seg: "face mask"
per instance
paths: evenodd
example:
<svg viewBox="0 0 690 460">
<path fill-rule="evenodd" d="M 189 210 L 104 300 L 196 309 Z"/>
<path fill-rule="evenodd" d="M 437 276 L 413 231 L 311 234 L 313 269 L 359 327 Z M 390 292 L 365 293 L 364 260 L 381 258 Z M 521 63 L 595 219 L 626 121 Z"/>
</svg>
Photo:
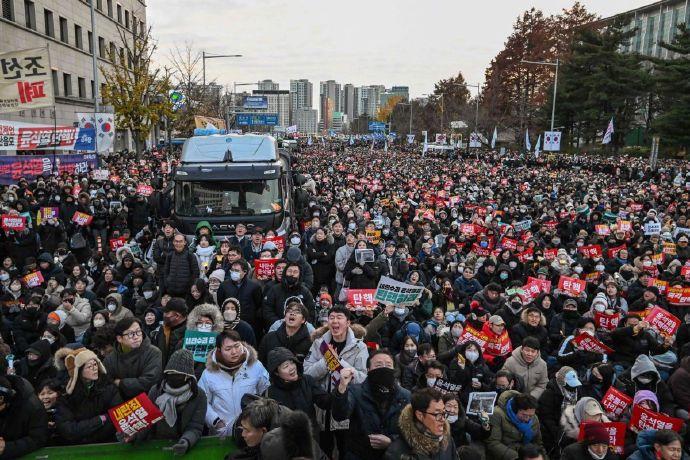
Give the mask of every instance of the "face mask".
<svg viewBox="0 0 690 460">
<path fill-rule="evenodd" d="M 452 329 L 451 330 L 451 335 L 455 338 L 459 338 L 462 333 L 462 329 L 454 328 Z"/>
<path fill-rule="evenodd" d="M 595 311 L 602 313 L 603 312 L 607 309 L 606 308 L 604 305 L 598 304 L 594 307 Z"/>
<path fill-rule="evenodd" d="M 232 310 L 227 310 L 223 312 L 223 316 L 224 320 L 230 322 L 235 321 L 235 320 L 237 317 L 237 312 Z"/>
<path fill-rule="evenodd" d="M 110 312 L 114 312 L 116 310 L 117 306 L 117 305 L 113 303 L 109 303 L 108 305 L 107 303 L 107 310 Z"/>
<path fill-rule="evenodd" d="M 596 265 L 595 268 L 595 270 L 599 272 L 603 272 L 605 270 L 605 266 L 603 265 Z"/>
<path fill-rule="evenodd" d="M 554 239 L 553 238 L 552 243 L 557 246 L 558 245 L 561 243 L 560 239 Z"/>
<path fill-rule="evenodd" d="M 5 273 L 0 275 L 0 281 L 5 281 L 9 280 L 10 277 L 9 274 L 8 274 Z"/>
<path fill-rule="evenodd" d="M 151 299 L 154 295 L 154 291 L 144 291 L 143 294 L 145 299 Z"/>
<path fill-rule="evenodd" d="M 97 319 L 95 319 L 93 323 L 94 325 L 94 327 L 99 328 L 105 325 L 105 320 L 101 318 Z"/>
<path fill-rule="evenodd" d="M 396 307 L 394 308 L 394 312 L 397 316 L 401 316 L 404 315 L 406 311 L 405 308 L 406 307 Z"/>
<path fill-rule="evenodd" d="M 573 269 L 575 273 L 580 274 L 583 272 L 583 267 L 579 266 L 575 266 L 577 267 L 573 267 L 575 268 Z"/>
<path fill-rule="evenodd" d="M 300 243 L 300 238 L 291 238 L 290 241 L 292 245 L 299 245 Z"/>
<path fill-rule="evenodd" d="M 375 390 L 380 393 L 389 393 L 395 389 L 395 370 L 387 367 L 379 367 L 381 368 L 374 369 L 368 372 L 367 379 L 372 385 Z"/>
<path fill-rule="evenodd" d="M 584 244 L 584 242 L 578 241 L 576 244 L 577 247 L 582 247 Z"/>
<path fill-rule="evenodd" d="M 644 376 L 639 376 L 637 379 L 639 383 L 643 384 L 644 385 L 651 383 L 653 380 L 653 378 L 652 377 Z"/>
<path fill-rule="evenodd" d="M 466 351 L 465 356 L 469 361 L 473 363 L 479 358 L 479 354 L 478 352 L 473 350 L 468 350 L 470 351 Z"/>
<path fill-rule="evenodd" d="M 458 422 L 457 421 L 459 417 L 458 415 L 449 415 L 447 418 L 448 423 L 452 424 L 456 422 Z"/>
<path fill-rule="evenodd" d="M 56 339 L 54 337 L 50 336 L 43 336 L 42 339 L 47 341 L 52 345 L 55 341 Z"/>
<path fill-rule="evenodd" d="M 587 449 L 589 454 L 596 460 L 603 460 L 606 456 L 608 452 L 609 451 L 606 451 L 602 454 L 604 455 L 598 455 L 594 453 L 591 449 L 592 448 L 588 446 L 588 448 Z"/>
<path fill-rule="evenodd" d="M 290 286 L 293 286 L 297 284 L 298 282 L 298 278 L 294 276 L 285 276 L 286 283 Z"/>
<path fill-rule="evenodd" d="M 511 269 L 515 269 L 517 267 L 517 263 L 513 261 L 511 261 L 510 263 L 509 261 L 509 266 Z"/>
<path fill-rule="evenodd" d="M 643 262 L 643 266 L 648 267 L 652 265 L 652 262 L 648 260 L 646 260 Z"/>
<path fill-rule="evenodd" d="M 514 310 L 518 310 L 522 308 L 522 303 L 518 302 L 511 302 L 510 307 Z"/>
<path fill-rule="evenodd" d="M 197 326 L 197 330 L 200 332 L 211 332 L 213 327 L 211 324 L 209 324 L 203 323 L 205 324 L 200 324 Z"/>
<path fill-rule="evenodd" d="M 168 385 L 173 388 L 179 388 L 186 384 L 187 375 L 177 374 L 166 374 L 165 378 Z"/>
<path fill-rule="evenodd" d="M 408 357 L 413 358 L 417 355 L 417 349 L 415 348 L 407 348 L 404 350 Z"/>
<path fill-rule="evenodd" d="M 12 284 L 10 287 L 11 290 L 15 292 L 17 292 L 21 290 L 21 285 L 17 284 Z"/>
<path fill-rule="evenodd" d="M 434 266 L 434 271 L 438 273 L 439 272 L 441 271 L 442 267 L 438 265 Z"/>
<path fill-rule="evenodd" d="M 429 387 L 433 387 L 437 379 L 434 377 L 432 378 L 426 378 L 427 386 Z"/>
<path fill-rule="evenodd" d="M 499 278 L 502 280 L 507 280 L 508 278 L 508 273 L 504 272 L 502 272 L 499 274 Z"/>
<path fill-rule="evenodd" d="M 488 241 L 481 241 L 480 243 L 480 247 L 484 248 L 488 247 Z"/>
<path fill-rule="evenodd" d="M 238 281 L 241 279 L 241 275 L 239 272 L 235 271 L 231 271 L 230 274 L 232 282 L 233 281 Z"/>
</svg>

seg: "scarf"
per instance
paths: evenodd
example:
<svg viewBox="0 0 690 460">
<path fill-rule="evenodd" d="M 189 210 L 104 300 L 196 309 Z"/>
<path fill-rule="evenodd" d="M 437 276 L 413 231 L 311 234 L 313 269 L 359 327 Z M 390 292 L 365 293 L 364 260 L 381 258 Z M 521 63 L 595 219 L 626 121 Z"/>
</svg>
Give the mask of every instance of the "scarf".
<svg viewBox="0 0 690 460">
<path fill-rule="evenodd" d="M 534 437 L 534 433 L 531 426 L 531 420 L 524 422 L 519 419 L 518 418 L 516 413 L 513 409 L 513 404 L 514 398 L 511 398 L 506 405 L 506 414 L 511 423 L 513 423 L 518 430 L 522 435 L 522 445 L 530 444 Z"/>
<path fill-rule="evenodd" d="M 163 392 L 155 401 L 156 405 L 159 407 L 164 416 L 166 423 L 171 427 L 175 426 L 177 419 L 177 411 L 176 406 L 186 403 L 192 396 L 191 385 L 188 383 L 178 388 L 172 388 L 166 382 L 163 387 Z"/>
<path fill-rule="evenodd" d="M 218 353 L 214 352 L 216 362 L 221 369 L 231 374 L 231 375 L 241 367 L 244 363 L 248 356 L 248 351 L 245 346 L 243 353 L 241 357 L 237 362 L 233 363 L 227 363 L 222 360 L 222 356 Z"/>
</svg>

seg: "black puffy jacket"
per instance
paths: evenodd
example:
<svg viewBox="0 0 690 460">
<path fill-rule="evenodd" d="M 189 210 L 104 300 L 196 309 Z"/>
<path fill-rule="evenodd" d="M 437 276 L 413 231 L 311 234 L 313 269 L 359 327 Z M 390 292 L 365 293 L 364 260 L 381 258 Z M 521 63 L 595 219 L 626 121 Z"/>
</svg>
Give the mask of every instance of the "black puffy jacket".
<svg viewBox="0 0 690 460">
<path fill-rule="evenodd" d="M 21 457 L 41 448 L 46 442 L 48 437 L 48 426 L 47 415 L 43 406 L 35 394 L 29 382 L 18 376 L 9 375 L 7 377 L 16 393 L 15 397 L 11 399 L 9 407 L 0 412 L 0 436 L 5 440 L 5 449 L 0 455 L 0 459 L 8 459 Z"/>
<path fill-rule="evenodd" d="M 186 247 L 182 252 L 174 251 L 170 253 L 166 260 L 162 281 L 164 293 L 184 298 L 189 291 L 193 282 L 199 277 L 199 268 L 195 257 Z"/>
</svg>

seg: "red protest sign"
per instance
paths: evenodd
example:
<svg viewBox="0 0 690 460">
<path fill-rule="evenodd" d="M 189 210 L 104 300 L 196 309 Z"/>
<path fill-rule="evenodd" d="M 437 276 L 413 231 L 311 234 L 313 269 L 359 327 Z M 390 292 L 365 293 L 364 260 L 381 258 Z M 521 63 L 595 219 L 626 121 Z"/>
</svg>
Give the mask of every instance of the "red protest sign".
<svg viewBox="0 0 690 460">
<path fill-rule="evenodd" d="M 586 351 L 601 354 L 611 354 L 615 350 L 613 350 L 604 344 L 595 337 L 586 332 L 583 332 L 572 340 L 573 344 Z"/>
<path fill-rule="evenodd" d="M 603 407 L 607 412 L 616 416 L 620 416 L 633 402 L 633 398 L 624 393 L 612 386 L 610 386 L 601 401 Z"/>
<path fill-rule="evenodd" d="M 621 317 L 620 313 L 607 314 L 595 311 L 594 314 L 594 318 L 596 327 L 610 331 L 618 327 Z"/>
<path fill-rule="evenodd" d="M 528 277 L 527 281 L 527 285 L 534 285 L 538 286 L 540 294 L 541 293 L 550 293 L 551 289 L 551 281 L 549 280 L 544 280 L 536 278 L 530 277 Z"/>
<path fill-rule="evenodd" d="M 26 218 L 22 216 L 7 214 L 3 214 L 0 219 L 1 219 L 1 225 L 4 230 L 10 230 L 19 232 L 26 228 Z"/>
<path fill-rule="evenodd" d="M 506 356 L 513 351 L 511 340 L 506 330 L 499 337 L 491 338 L 486 341 L 484 351 L 489 354 L 496 356 Z"/>
<path fill-rule="evenodd" d="M 685 278 L 686 280 L 689 279 L 690 279 L 690 266 L 689 266 L 686 265 L 681 268 L 681 276 Z"/>
<path fill-rule="evenodd" d="M 611 234 L 611 231 L 609 226 L 604 224 L 597 224 L 599 225 L 595 225 L 595 230 L 597 234 L 603 236 L 607 236 Z"/>
<path fill-rule="evenodd" d="M 607 251 L 607 255 L 609 259 L 617 257 L 618 253 L 619 252 L 624 249 L 627 249 L 627 246 L 624 244 L 618 246 L 610 248 Z"/>
<path fill-rule="evenodd" d="M 275 274 L 275 264 L 279 259 L 254 259 L 254 273 L 256 278 L 261 279 L 267 279 L 272 278 Z"/>
<path fill-rule="evenodd" d="M 472 327 L 468 325 L 466 326 L 458 340 L 457 344 L 463 344 L 470 341 L 473 341 L 480 345 L 483 351 L 489 339 L 487 334 L 477 330 Z"/>
<path fill-rule="evenodd" d="M 579 296 L 586 288 L 586 281 L 575 278 L 564 276 L 560 276 L 558 285 L 558 289 L 567 293 L 575 297 Z"/>
<path fill-rule="evenodd" d="M 676 287 L 669 287 L 666 297 L 668 302 L 673 305 L 680 306 L 690 306 L 690 288 Z"/>
<path fill-rule="evenodd" d="M 517 253 L 516 256 L 520 262 L 524 263 L 525 262 L 529 261 L 533 261 L 534 258 L 533 253 L 533 248 L 529 248 L 524 251 L 520 253 Z"/>
<path fill-rule="evenodd" d="M 367 309 L 371 309 L 376 307 L 377 303 L 374 298 L 377 289 L 348 289 L 347 296 L 347 306 L 353 309 L 363 308 Z"/>
<path fill-rule="evenodd" d="M 552 261 L 556 259 L 558 250 L 557 248 L 551 248 L 553 249 L 548 249 L 544 250 L 544 258 L 547 260 Z"/>
<path fill-rule="evenodd" d="M 141 184 L 137 186 L 136 193 L 143 196 L 149 196 L 153 194 L 153 187 L 148 185 Z"/>
<path fill-rule="evenodd" d="M 465 223 L 460 225 L 460 231 L 462 234 L 469 235 L 474 235 L 475 233 L 475 228 L 474 224 L 471 224 Z"/>
<path fill-rule="evenodd" d="M 149 428 L 164 417 L 156 405 L 152 403 L 146 394 L 142 392 L 134 398 L 108 410 L 109 416 L 117 431 L 122 433 L 128 436 L 132 436 L 141 431 Z"/>
<path fill-rule="evenodd" d="M 648 313 L 644 320 L 659 333 L 666 336 L 673 336 L 680 326 L 681 322 L 678 318 L 662 308 L 658 306 L 654 306 Z"/>
<path fill-rule="evenodd" d="M 602 255 L 602 250 L 600 245 L 590 245 L 586 246 L 578 247 L 578 251 L 586 258 L 600 258 Z"/>
<path fill-rule="evenodd" d="M 631 221 L 626 220 L 622 220 L 617 223 L 617 228 L 619 231 L 628 232 L 632 231 L 632 228 Z"/>
<path fill-rule="evenodd" d="M 606 422 L 601 424 L 607 431 L 609 435 L 609 446 L 613 451 L 614 453 L 621 454 L 624 452 L 625 441 L 625 437 L 627 426 L 625 422 Z M 580 430 L 578 436 L 578 441 L 583 441 L 585 438 L 585 425 L 598 422 L 584 422 L 580 424 Z"/>
<path fill-rule="evenodd" d="M 90 215 L 79 211 L 76 211 L 73 216 L 72 219 L 72 223 L 73 221 L 76 225 L 83 226 L 88 226 L 91 222 L 93 220 L 93 216 Z"/>
<path fill-rule="evenodd" d="M 503 249 L 507 249 L 510 250 L 515 251 L 517 247 L 517 243 L 518 243 L 516 239 L 506 237 L 501 240 L 501 245 Z"/>
<path fill-rule="evenodd" d="M 485 248 L 480 247 L 478 244 L 474 243 L 472 246 L 472 252 L 473 252 L 478 256 L 483 257 L 487 257 L 491 255 L 491 250 L 489 247 Z"/>
<path fill-rule="evenodd" d="M 679 432 L 683 424 L 683 420 L 678 418 L 668 416 L 664 414 L 649 410 L 639 405 L 634 405 L 632 411 L 630 422 L 630 426 L 635 428 L 639 431 L 648 430 L 655 430 L 668 429 Z"/>
<path fill-rule="evenodd" d="M 110 239 L 109 242 L 109 246 L 111 251 L 114 252 L 121 247 L 123 247 L 126 243 L 126 238 L 124 237 L 120 237 L 118 238 Z"/>
<path fill-rule="evenodd" d="M 267 243 L 268 242 L 272 242 L 276 247 L 277 251 L 282 253 L 284 251 L 285 245 L 285 240 L 283 236 L 275 236 L 271 237 L 264 237 L 263 240 L 263 244 Z"/>
<path fill-rule="evenodd" d="M 40 271 L 35 271 L 24 276 L 22 279 L 24 283 L 27 287 L 32 288 L 40 286 L 44 282 L 44 278 Z"/>
</svg>

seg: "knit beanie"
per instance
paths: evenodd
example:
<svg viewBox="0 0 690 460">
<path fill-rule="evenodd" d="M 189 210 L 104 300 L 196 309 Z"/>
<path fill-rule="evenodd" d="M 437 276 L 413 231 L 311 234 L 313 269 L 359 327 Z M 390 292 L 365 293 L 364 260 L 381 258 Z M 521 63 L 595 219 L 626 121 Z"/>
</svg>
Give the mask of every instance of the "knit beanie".
<svg viewBox="0 0 690 460">
<path fill-rule="evenodd" d="M 222 283 L 225 279 L 225 271 L 222 269 L 216 269 L 210 274 L 209 279 L 214 278 L 220 280 Z"/>
<path fill-rule="evenodd" d="M 184 349 L 179 349 L 173 353 L 169 359 L 164 372 L 166 374 L 182 374 L 192 378 L 196 379 L 194 372 L 194 362 L 193 355 L 190 350 Z"/>
<path fill-rule="evenodd" d="M 601 422 L 586 422 L 584 425 L 584 443 L 588 445 L 593 444 L 609 444 L 609 434 L 607 430 Z"/>
</svg>

